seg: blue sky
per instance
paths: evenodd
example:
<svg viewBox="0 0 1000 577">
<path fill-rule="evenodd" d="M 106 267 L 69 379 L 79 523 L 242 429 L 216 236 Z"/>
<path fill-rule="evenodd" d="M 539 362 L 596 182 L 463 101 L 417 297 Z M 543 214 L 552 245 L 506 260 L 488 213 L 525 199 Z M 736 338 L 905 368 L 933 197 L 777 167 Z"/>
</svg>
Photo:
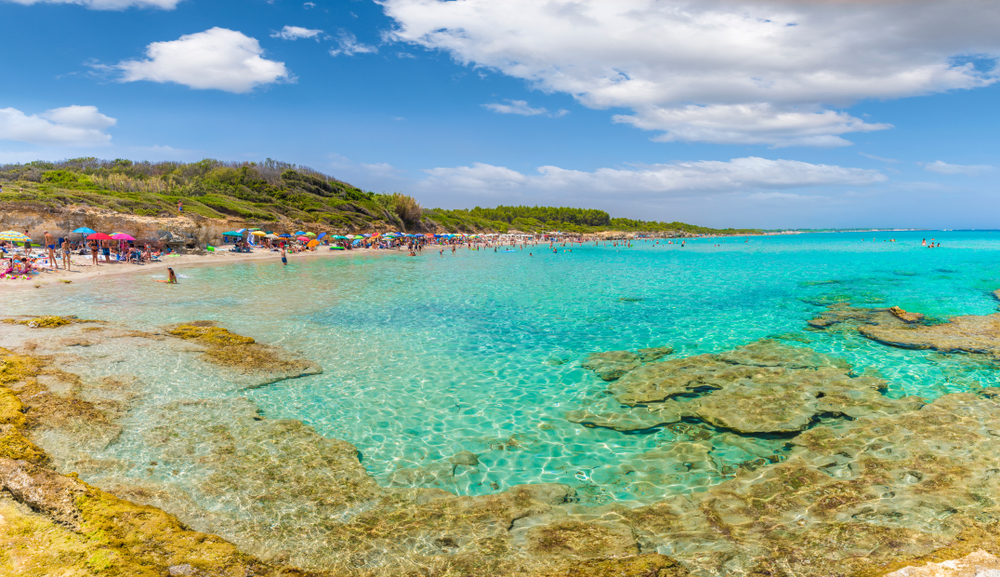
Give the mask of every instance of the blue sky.
<svg viewBox="0 0 1000 577">
<path fill-rule="evenodd" d="M 864 226 L 996 228 L 1000 155 L 997 151 L 1000 3 L 988 1 L 840 1 L 514 0 L 343 0 L 339 1 L 99 0 L 48 2 L 0 0 L 4 30 L 4 82 L 0 90 L 0 163 L 87 156 L 157 160 L 261 160 L 268 157 L 309 166 L 367 190 L 412 193 L 424 206 L 465 207 L 504 204 L 548 204 L 602 208 L 617 216 L 739 227 L 843 227 Z"/>
</svg>

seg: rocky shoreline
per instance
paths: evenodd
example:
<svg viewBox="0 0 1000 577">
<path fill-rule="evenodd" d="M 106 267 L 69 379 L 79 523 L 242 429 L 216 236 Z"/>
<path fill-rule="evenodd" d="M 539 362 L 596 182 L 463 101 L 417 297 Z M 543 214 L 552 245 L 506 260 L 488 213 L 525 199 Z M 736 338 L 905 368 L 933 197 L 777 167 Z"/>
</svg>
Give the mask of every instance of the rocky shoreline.
<svg viewBox="0 0 1000 577">
<path fill-rule="evenodd" d="M 911 566 L 977 554 L 1000 555 L 996 423 L 1000 423 L 1000 390 L 987 388 L 926 401 L 885 398 L 880 377 L 855 374 L 847 363 L 804 348 L 766 339 L 725 353 L 673 359 L 670 347 L 605 353 L 584 362 L 607 382 L 617 404 L 600 411 L 566 415 L 572 422 L 629 431 L 668 426 L 723 433 L 720 439 L 759 457 L 728 473 L 730 480 L 695 493 L 667 497 L 653 505 L 576 505 L 571 487 L 553 484 L 520 486 L 486 497 L 457 496 L 438 489 L 379 486 L 366 472 L 352 444 L 322 437 L 298 421 L 266 420 L 245 398 L 196 398 L 160 406 L 143 442 L 157 447 L 164 460 L 148 463 L 148 482 L 109 472 L 120 466 L 95 455 L 123 437 L 124 416 L 147 392 L 140 379 L 74 374 L 75 348 L 114 343 L 112 350 L 142 348 L 150 357 L 186 354 L 236 375 L 243 386 L 256 386 L 321 369 L 308 361 L 206 322 L 183 323 L 152 332 L 132 331 L 112 323 L 51 317 L 7 319 L 0 341 L 0 539 L 13 545 L 0 554 L 0 568 L 35 576 L 70 571 L 83 575 L 328 575 L 723 576 L 879 576 Z M 933 343 L 965 333 L 967 321 L 945 324 L 908 323 L 891 311 L 855 309 L 833 306 L 812 330 L 857 330 L 879 326 L 912 333 L 914 343 Z M 645 468 L 619 471 L 623 475 L 670 476 L 662 463 L 683 463 L 688 470 L 718 468 L 711 441 L 694 433 L 664 454 L 650 451 Z M 202 479 L 184 491 L 170 481 L 170 469 L 196 460 Z M 454 456 L 448 468 L 476 466 L 474 454 Z"/>
</svg>

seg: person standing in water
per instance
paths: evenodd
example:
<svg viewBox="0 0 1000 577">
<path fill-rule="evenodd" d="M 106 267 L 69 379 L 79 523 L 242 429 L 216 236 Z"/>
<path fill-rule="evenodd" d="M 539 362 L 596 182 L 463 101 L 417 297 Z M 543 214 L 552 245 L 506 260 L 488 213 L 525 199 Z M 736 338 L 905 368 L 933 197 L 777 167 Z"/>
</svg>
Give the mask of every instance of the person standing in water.
<svg viewBox="0 0 1000 577">
<path fill-rule="evenodd" d="M 287 259 L 286 252 L 284 246 L 282 246 L 281 251 L 281 259 L 283 266 L 287 266 Z"/>
</svg>

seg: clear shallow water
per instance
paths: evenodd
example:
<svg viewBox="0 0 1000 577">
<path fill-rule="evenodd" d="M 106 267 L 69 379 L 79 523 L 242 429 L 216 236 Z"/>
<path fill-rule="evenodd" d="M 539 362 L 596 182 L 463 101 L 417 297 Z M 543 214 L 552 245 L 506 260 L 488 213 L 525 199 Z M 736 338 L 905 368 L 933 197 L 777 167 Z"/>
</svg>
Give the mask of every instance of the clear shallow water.
<svg viewBox="0 0 1000 577">
<path fill-rule="evenodd" d="M 861 370 L 875 371 L 890 381 L 889 396 L 935 396 L 995 384 L 994 368 L 964 358 L 887 348 L 848 332 L 806 331 L 806 322 L 835 301 L 860 306 L 898 306 L 942 319 L 959 314 L 990 314 L 998 308 L 991 291 L 1000 288 L 1000 232 L 896 233 L 812 235 L 689 241 L 685 247 L 638 241 L 631 250 L 588 246 L 554 254 L 540 245 L 512 253 L 460 250 L 456 255 L 425 251 L 418 259 L 395 253 L 345 258 L 292 259 L 288 268 L 274 262 L 186 269 L 178 287 L 150 283 L 157 271 L 5 296 L 3 314 L 67 314 L 130 322 L 136 329 L 196 319 L 212 319 L 237 332 L 299 352 L 322 365 L 325 373 L 248 391 L 218 385 L 212 369 L 191 358 L 156 359 L 138 350 L 116 366 L 115 372 L 137 374 L 157 389 L 150 402 L 160 407 L 178 399 L 247 397 L 268 417 L 300 419 L 325 436 L 346 439 L 360 449 L 365 467 L 383 484 L 438 486 L 462 494 L 487 494 L 524 482 L 558 482 L 574 485 L 585 502 L 656 499 L 669 492 L 685 492 L 723 481 L 738 463 L 758 457 L 721 442 L 719 432 L 700 424 L 682 423 L 636 434 L 580 426 L 564 419 L 567 410 L 615 408 L 605 383 L 578 365 L 591 352 L 673 345 L 678 356 L 724 351 L 771 335 L 842 358 Z M 127 432 L 100 456 L 142 463 L 159 457 L 145 453 L 147 405 L 126 418 Z M 712 468 L 687 467 L 684 454 L 671 461 L 642 459 L 648 451 L 673 448 L 680 441 L 711 443 Z M 465 449 L 478 455 L 480 467 L 454 471 L 447 459 Z M 941 249 L 921 248 L 920 239 L 934 235 Z M 194 460 L 173 482 L 198 474 Z M 782 439 L 761 440 L 780 451 Z M 622 474 L 622 465 L 638 474 Z"/>
</svg>

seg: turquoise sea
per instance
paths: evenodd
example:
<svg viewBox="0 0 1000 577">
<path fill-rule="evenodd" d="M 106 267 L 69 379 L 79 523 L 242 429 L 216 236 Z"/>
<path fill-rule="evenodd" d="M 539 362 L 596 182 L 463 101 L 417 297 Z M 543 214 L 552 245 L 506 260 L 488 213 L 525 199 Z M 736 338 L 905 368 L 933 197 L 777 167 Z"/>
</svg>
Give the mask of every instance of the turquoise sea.
<svg viewBox="0 0 1000 577">
<path fill-rule="evenodd" d="M 3 295 L 3 314 L 64 314 L 126 322 L 137 330 L 201 318 L 304 355 L 323 367 L 324 373 L 248 390 L 218 385 L 213 374 L 182 359 L 152 359 L 138 352 L 114 372 L 138 374 L 155 392 L 148 403 L 131 409 L 122 437 L 97 456 L 141 463 L 153 458 L 141 439 L 148 412 L 178 399 L 247 397 L 266 418 L 300 419 L 324 436 L 347 440 L 359 448 L 364 466 L 381 484 L 435 486 L 461 494 L 489 494 L 522 483 L 557 482 L 575 486 L 582 503 L 655 500 L 669 493 L 688 492 L 726 480 L 736 465 L 758 457 L 718 441 L 722 434 L 703 423 L 682 423 L 628 434 L 570 423 L 564 416 L 569 410 L 616 410 L 606 383 L 579 366 L 588 353 L 672 345 L 675 357 L 722 351 L 770 337 L 847 360 L 858 374 L 867 371 L 889 380 L 888 396 L 918 395 L 926 398 L 998 384 L 993 366 L 956 357 L 891 348 L 865 340 L 853 331 L 811 331 L 806 323 L 833 302 L 875 307 L 897 306 L 943 320 L 953 315 L 994 313 L 998 307 L 992 291 L 1000 288 L 1000 232 L 930 232 L 817 234 L 689 240 L 685 246 L 636 240 L 631 248 L 586 245 L 558 246 L 556 254 L 541 244 L 511 252 L 460 249 L 454 254 L 427 249 L 416 259 L 394 251 L 329 258 L 291 259 L 286 268 L 278 260 L 182 269 L 181 285 L 171 286 L 149 282 L 160 270 Z M 714 469 L 690 469 L 682 462 L 643 463 L 642 453 L 693 438 L 713 443 Z M 447 460 L 462 450 L 478 455 L 479 467 L 456 470 Z M 785 440 L 762 437 L 779 458 Z M 672 475 L 643 475 L 643 467 L 673 470 Z M 941 248 L 923 249 L 920 239 L 933 237 Z M 140 480 L 146 473 L 138 466 L 132 473 Z M 196 460 L 186 465 L 196 475 Z"/>
</svg>

